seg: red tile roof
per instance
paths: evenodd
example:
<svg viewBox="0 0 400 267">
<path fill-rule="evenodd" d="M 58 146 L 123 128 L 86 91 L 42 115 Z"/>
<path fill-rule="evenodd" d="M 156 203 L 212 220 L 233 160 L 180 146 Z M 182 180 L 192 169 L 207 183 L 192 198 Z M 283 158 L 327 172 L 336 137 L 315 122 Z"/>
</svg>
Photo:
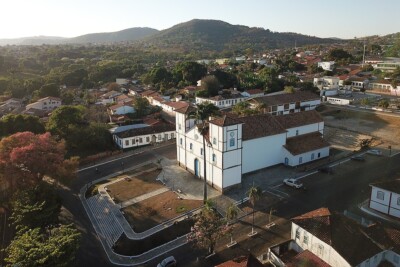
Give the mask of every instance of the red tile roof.
<svg viewBox="0 0 400 267">
<path fill-rule="evenodd" d="M 285 133 L 286 131 L 278 122 L 275 117 L 269 114 L 264 114 L 260 115 L 256 115 L 245 117 L 240 117 L 236 119 L 242 123 L 243 123 L 243 129 L 242 138 L 244 141 L 263 137 Z"/>
<path fill-rule="evenodd" d="M 242 123 L 236 119 L 231 117 L 232 116 L 227 115 L 223 115 L 222 117 L 214 119 L 209 121 L 209 123 L 222 127 L 239 124 Z"/>
<path fill-rule="evenodd" d="M 286 264 L 287 267 L 297 267 L 301 266 L 302 267 L 330 267 L 330 265 L 308 250 L 304 250 L 298 254 L 288 262 Z"/>
<path fill-rule="evenodd" d="M 306 101 L 319 100 L 320 98 L 321 97 L 313 93 L 306 91 L 300 91 L 293 93 L 289 93 L 274 95 L 258 97 L 252 99 L 251 101 L 254 101 L 265 104 L 267 106 L 281 105 L 291 103 Z"/>
<path fill-rule="evenodd" d="M 175 110 L 187 107 L 188 105 L 189 107 L 189 103 L 187 102 L 182 101 L 179 101 L 175 102 L 169 102 L 165 104 L 171 107 Z"/>
<path fill-rule="evenodd" d="M 238 257 L 234 259 L 215 266 L 216 267 L 263 267 L 264 265 L 259 261 L 251 254 L 248 257 L 244 256 Z"/>
<path fill-rule="evenodd" d="M 285 115 L 275 116 L 276 120 L 286 129 L 294 128 L 299 126 L 306 125 L 323 122 L 323 118 L 321 116 L 318 112 L 314 110 L 309 110 L 311 111 L 306 111 L 293 113 Z"/>
<path fill-rule="evenodd" d="M 247 90 L 246 92 L 251 95 L 257 94 L 264 93 L 264 91 L 260 89 L 249 89 L 251 90 Z"/>
<path fill-rule="evenodd" d="M 289 151 L 292 155 L 299 155 L 308 152 L 327 147 L 331 146 L 330 145 L 327 141 L 324 140 L 319 132 L 313 132 L 311 133 L 305 134 L 289 138 L 287 138 L 286 143 L 284 146 L 288 152 Z"/>
<path fill-rule="evenodd" d="M 335 213 L 330 213 L 328 209 L 322 208 L 299 216 L 292 219 L 292 222 L 298 225 L 314 236 L 318 238 L 331 246 L 352 266 L 356 266 L 365 260 L 370 258 L 386 249 L 393 249 L 394 239 L 383 239 L 384 235 L 384 231 L 376 228 L 374 226 L 366 228 L 351 219 L 347 218 L 343 214 Z M 377 229 L 374 236 L 372 229 Z M 398 230 L 392 229 L 398 232 L 400 237 L 400 233 Z M 380 237 L 384 242 L 379 240 Z M 396 247 L 400 247 L 398 243 Z"/>
</svg>

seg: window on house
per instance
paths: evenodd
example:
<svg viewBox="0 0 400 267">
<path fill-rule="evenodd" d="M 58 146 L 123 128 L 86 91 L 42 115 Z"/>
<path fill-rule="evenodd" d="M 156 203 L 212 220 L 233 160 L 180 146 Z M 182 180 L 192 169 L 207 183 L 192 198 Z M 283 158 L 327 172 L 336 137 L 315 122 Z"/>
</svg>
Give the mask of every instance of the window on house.
<svg viewBox="0 0 400 267">
<path fill-rule="evenodd" d="M 175 138 L 174 137 L 174 133 L 171 133 L 171 139 Z"/>
<path fill-rule="evenodd" d="M 377 197 L 376 195 L 377 199 L 382 200 L 384 200 L 384 192 L 382 191 L 377 191 Z"/>
<path fill-rule="evenodd" d="M 314 160 L 314 153 L 312 153 L 311 156 L 311 160 Z"/>
<path fill-rule="evenodd" d="M 235 139 L 234 138 L 230 138 L 230 147 L 234 147 L 235 145 Z"/>
<path fill-rule="evenodd" d="M 300 239 L 300 231 L 298 228 L 296 231 L 296 236 L 295 237 L 296 239 Z"/>
<path fill-rule="evenodd" d="M 300 135 L 299 134 L 299 130 L 296 130 L 296 136 Z"/>
<path fill-rule="evenodd" d="M 323 245 L 319 244 L 321 245 L 318 245 L 318 249 L 317 253 L 321 256 L 323 255 L 323 251 L 324 249 Z"/>
<path fill-rule="evenodd" d="M 189 149 L 192 150 L 193 148 L 193 144 L 191 142 L 189 145 Z"/>
<path fill-rule="evenodd" d="M 161 134 L 158 135 L 158 140 L 161 140 Z"/>
<path fill-rule="evenodd" d="M 214 154 L 212 154 L 212 160 L 215 164 L 216 160 L 216 155 Z"/>
<path fill-rule="evenodd" d="M 178 129 L 181 130 L 181 124 L 179 122 L 178 127 Z"/>
<path fill-rule="evenodd" d="M 200 148 L 200 155 L 203 155 L 203 148 Z"/>
<path fill-rule="evenodd" d="M 215 137 L 213 139 L 213 144 L 216 145 L 217 143 L 217 141 Z"/>
<path fill-rule="evenodd" d="M 146 142 L 150 142 L 150 137 L 146 137 Z"/>
<path fill-rule="evenodd" d="M 320 158 L 320 153 L 318 153 L 318 158 Z"/>
<path fill-rule="evenodd" d="M 299 164 L 302 164 L 302 157 L 299 157 Z"/>
<path fill-rule="evenodd" d="M 397 205 L 399 205 L 400 207 L 400 197 L 398 197 L 397 200 Z"/>
<path fill-rule="evenodd" d="M 180 145 L 184 144 L 183 143 L 183 141 L 181 137 L 179 141 Z"/>
<path fill-rule="evenodd" d="M 125 145 L 128 146 L 129 144 L 129 140 L 125 140 Z"/>
<path fill-rule="evenodd" d="M 308 244 L 308 235 L 305 234 L 303 239 L 303 243 L 306 244 Z"/>
<path fill-rule="evenodd" d="M 142 144 L 143 140 L 140 136 L 139 141 L 140 144 L 141 142 Z"/>
<path fill-rule="evenodd" d="M 284 110 L 288 110 L 289 108 L 289 104 L 284 104 Z"/>
<path fill-rule="evenodd" d="M 135 143 L 135 139 L 132 139 L 131 142 L 133 146 Z"/>
</svg>

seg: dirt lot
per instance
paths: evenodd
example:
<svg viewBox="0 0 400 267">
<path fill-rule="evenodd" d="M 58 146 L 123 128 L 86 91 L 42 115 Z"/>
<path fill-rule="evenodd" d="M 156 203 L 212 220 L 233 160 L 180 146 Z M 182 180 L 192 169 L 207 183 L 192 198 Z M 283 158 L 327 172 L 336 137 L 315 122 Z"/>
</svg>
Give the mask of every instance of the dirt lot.
<svg viewBox="0 0 400 267">
<path fill-rule="evenodd" d="M 160 174 L 161 170 L 154 170 L 152 171 L 144 172 L 134 176 L 125 176 L 128 178 L 118 182 L 106 186 L 109 191 L 109 195 L 113 198 L 116 203 L 119 203 L 136 197 L 158 189 L 164 186 L 158 181 L 156 181 L 157 176 Z"/>
<path fill-rule="evenodd" d="M 361 111 L 355 111 L 340 109 L 328 106 L 323 106 L 323 110 L 320 112 L 324 119 L 326 127 L 325 136 L 330 143 L 339 149 L 348 150 L 355 150 L 359 148 L 358 143 L 360 139 L 370 138 L 374 138 L 375 141 L 373 145 L 376 145 L 384 143 L 396 147 L 400 147 L 400 118 L 380 114 Z"/>
<path fill-rule="evenodd" d="M 185 212 L 192 210 L 201 206 L 203 201 L 195 200 L 191 200 L 179 199 L 177 195 L 173 192 L 169 191 L 164 193 L 163 193 L 147 199 L 125 208 L 123 210 L 127 219 L 131 225 L 135 232 L 142 232 L 170 219 L 174 218 Z"/>
</svg>

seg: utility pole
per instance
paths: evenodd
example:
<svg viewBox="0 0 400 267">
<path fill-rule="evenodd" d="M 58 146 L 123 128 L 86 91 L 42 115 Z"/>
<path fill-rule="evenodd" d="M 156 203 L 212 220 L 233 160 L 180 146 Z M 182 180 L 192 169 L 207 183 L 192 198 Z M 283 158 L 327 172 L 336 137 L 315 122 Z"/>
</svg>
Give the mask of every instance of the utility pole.
<svg viewBox="0 0 400 267">
<path fill-rule="evenodd" d="M 363 51 L 363 58 L 362 67 L 364 67 L 365 61 L 365 51 L 366 45 L 364 40 Z"/>
</svg>

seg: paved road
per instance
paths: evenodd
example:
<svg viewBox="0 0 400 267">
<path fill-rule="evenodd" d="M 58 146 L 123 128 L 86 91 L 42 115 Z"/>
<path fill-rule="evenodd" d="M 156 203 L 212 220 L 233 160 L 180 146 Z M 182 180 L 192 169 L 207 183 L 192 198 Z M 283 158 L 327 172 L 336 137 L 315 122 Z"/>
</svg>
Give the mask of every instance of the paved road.
<svg viewBox="0 0 400 267">
<path fill-rule="evenodd" d="M 168 156 L 176 150 L 175 144 L 171 144 L 164 147 L 159 147 L 149 151 L 146 151 L 136 155 L 132 155 L 126 158 L 120 159 L 105 163 L 98 167 L 100 174 L 97 174 L 94 167 L 82 171 L 78 173 L 78 178 L 71 184 L 70 189 L 60 189 L 60 194 L 63 199 L 63 203 L 65 208 L 78 228 L 82 233 L 82 240 L 80 249 L 77 255 L 77 266 L 96 266 L 100 267 L 105 266 L 113 266 L 109 262 L 107 257 L 88 218 L 80 201 L 78 195 L 80 188 L 89 182 L 97 179 L 101 176 L 105 176 L 118 171 L 132 167 L 151 160 L 156 160 L 158 155 L 163 155 Z"/>
</svg>

